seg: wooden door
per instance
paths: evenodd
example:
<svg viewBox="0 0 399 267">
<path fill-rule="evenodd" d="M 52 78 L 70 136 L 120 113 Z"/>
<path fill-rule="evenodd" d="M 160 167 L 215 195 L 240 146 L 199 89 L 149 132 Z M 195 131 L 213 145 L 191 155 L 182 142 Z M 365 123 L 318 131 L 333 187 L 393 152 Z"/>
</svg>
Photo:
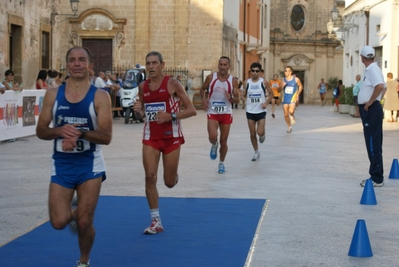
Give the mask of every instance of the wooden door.
<svg viewBox="0 0 399 267">
<path fill-rule="evenodd" d="M 96 75 L 97 75 L 99 71 L 113 70 L 112 69 L 112 39 L 83 39 L 83 47 L 85 47 L 90 50 L 93 55 L 93 61 L 94 65 L 93 70 L 94 70 Z"/>
</svg>

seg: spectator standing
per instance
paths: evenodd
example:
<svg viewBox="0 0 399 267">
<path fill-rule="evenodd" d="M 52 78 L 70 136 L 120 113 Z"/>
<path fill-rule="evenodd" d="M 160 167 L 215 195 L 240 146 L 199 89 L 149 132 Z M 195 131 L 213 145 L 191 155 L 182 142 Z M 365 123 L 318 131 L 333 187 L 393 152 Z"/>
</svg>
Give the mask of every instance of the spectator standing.
<svg viewBox="0 0 399 267">
<path fill-rule="evenodd" d="M 36 89 L 44 89 L 46 90 L 50 88 L 46 82 L 47 76 L 47 71 L 45 70 L 40 70 L 37 77 L 36 84 Z"/>
<path fill-rule="evenodd" d="M 354 87 L 353 88 L 354 103 L 355 107 L 355 113 L 354 117 L 360 117 L 358 102 L 358 93 L 361 87 L 362 83 L 361 79 L 361 75 L 359 74 L 357 74 L 355 80 L 356 78 L 356 83 Z"/>
<path fill-rule="evenodd" d="M 382 153 L 383 131 L 382 125 L 383 123 L 383 110 L 380 102 L 386 89 L 386 86 L 382 72 L 378 65 L 374 60 L 375 54 L 375 50 L 369 46 L 365 46 L 361 51 L 361 59 L 366 68 L 365 68 L 363 76 L 364 77 L 361 88 L 358 95 L 358 100 L 360 115 L 362 120 L 364 136 L 369 160 L 370 162 L 369 173 L 374 187 L 379 187 L 383 186 L 383 160 Z M 364 180 L 359 184 L 364 187 L 367 180 Z"/>
<path fill-rule="evenodd" d="M 388 72 L 387 76 L 387 80 L 386 85 L 387 89 L 385 94 L 384 103 L 384 107 L 385 113 L 384 120 L 385 118 L 387 122 L 396 122 L 397 120 L 397 110 L 399 110 L 399 98 L 397 92 L 398 84 L 397 80 L 393 80 L 393 74 Z"/>
<path fill-rule="evenodd" d="M 187 81 L 187 85 L 186 86 L 187 90 L 186 91 L 188 95 L 190 100 L 193 101 L 194 91 L 193 85 L 194 75 L 190 75 Z"/>
<path fill-rule="evenodd" d="M 11 70 L 9 69 L 5 71 L 5 78 L 3 82 L 2 83 L 6 89 L 7 90 L 15 90 L 13 91 L 21 92 L 22 88 L 20 87 L 18 83 L 14 82 L 14 72 Z"/>
<path fill-rule="evenodd" d="M 333 91 L 334 102 L 336 106 L 336 111 L 339 112 L 339 97 L 342 92 L 343 87 L 343 83 L 342 80 L 339 80 L 337 83 L 337 84 Z"/>
</svg>

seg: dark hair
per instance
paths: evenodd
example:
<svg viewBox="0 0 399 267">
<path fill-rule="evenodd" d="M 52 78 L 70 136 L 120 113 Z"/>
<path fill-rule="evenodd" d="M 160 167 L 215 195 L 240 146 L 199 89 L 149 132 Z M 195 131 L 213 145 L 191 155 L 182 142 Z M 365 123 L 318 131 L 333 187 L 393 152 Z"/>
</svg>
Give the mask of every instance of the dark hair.
<svg viewBox="0 0 399 267">
<path fill-rule="evenodd" d="M 163 64 L 163 56 L 161 55 L 162 54 L 156 51 L 152 51 L 148 53 L 145 58 L 147 60 L 148 57 L 151 56 L 157 56 L 161 64 L 162 62 Z"/>
<path fill-rule="evenodd" d="M 5 76 L 9 76 L 7 75 L 12 74 L 14 77 L 14 72 L 10 69 L 9 69 L 5 71 Z"/>
<path fill-rule="evenodd" d="M 68 57 L 71 51 L 75 49 L 81 49 L 85 50 L 88 56 L 88 61 L 91 63 L 93 63 L 93 55 L 89 49 L 85 47 L 78 46 L 74 46 L 68 50 L 66 54 L 66 61 L 68 64 Z"/>
<path fill-rule="evenodd" d="M 230 58 L 226 56 L 222 56 L 219 58 L 219 62 L 221 59 L 227 59 L 229 64 L 230 64 Z"/>
<path fill-rule="evenodd" d="M 45 70 L 40 70 L 39 72 L 36 80 L 42 79 L 41 80 L 45 81 L 47 77 L 47 71 Z"/>
<path fill-rule="evenodd" d="M 59 73 L 56 71 L 52 71 L 51 75 L 50 73 L 50 78 L 54 78 L 58 77 Z"/>
<path fill-rule="evenodd" d="M 58 78 L 61 78 L 63 75 L 60 71 L 58 74 Z"/>
<path fill-rule="evenodd" d="M 52 70 L 48 70 L 47 73 L 48 76 L 51 77 L 53 71 Z"/>
<path fill-rule="evenodd" d="M 259 68 L 260 71 L 262 69 L 262 65 L 258 62 L 253 62 L 250 67 L 250 69 L 257 68 Z"/>
<path fill-rule="evenodd" d="M 342 85 L 344 83 L 342 82 L 344 81 L 340 80 L 338 82 L 339 85 Z"/>
<path fill-rule="evenodd" d="M 287 66 L 284 68 L 289 68 L 292 74 L 293 71 L 293 68 L 291 66 Z"/>
</svg>

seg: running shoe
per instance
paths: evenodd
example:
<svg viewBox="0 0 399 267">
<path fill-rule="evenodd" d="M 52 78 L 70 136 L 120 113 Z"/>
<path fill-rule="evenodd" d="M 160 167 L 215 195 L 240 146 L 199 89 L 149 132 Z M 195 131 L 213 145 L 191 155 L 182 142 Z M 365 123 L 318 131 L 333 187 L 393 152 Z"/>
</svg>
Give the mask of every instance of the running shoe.
<svg viewBox="0 0 399 267">
<path fill-rule="evenodd" d="M 290 121 L 290 125 L 292 126 L 297 122 L 295 120 L 295 116 L 291 115 L 289 115 Z"/>
<path fill-rule="evenodd" d="M 79 261 L 77 261 L 75 267 L 90 267 L 90 266 L 89 262 L 85 263 L 83 263 Z"/>
<path fill-rule="evenodd" d="M 218 168 L 218 173 L 220 174 L 224 174 L 225 172 L 225 168 L 224 163 L 219 163 Z"/>
<path fill-rule="evenodd" d="M 163 227 L 160 220 L 155 218 L 153 218 L 151 225 L 144 230 L 144 234 L 155 234 L 161 232 L 163 232 Z"/>
<path fill-rule="evenodd" d="M 260 152 L 255 152 L 252 158 L 252 161 L 257 161 L 260 157 Z"/>
<path fill-rule="evenodd" d="M 75 234 L 79 233 L 78 232 L 78 229 L 76 220 L 76 216 L 69 224 L 70 230 Z M 77 209 L 78 201 L 77 196 L 74 196 L 72 200 L 71 205 L 70 204 L 71 209 L 75 209 L 75 210 Z M 84 266 L 83 264 L 82 266 Z"/>
<path fill-rule="evenodd" d="M 218 157 L 217 156 L 218 142 L 214 143 L 216 144 L 212 144 L 210 152 L 210 157 L 213 161 L 214 160 Z"/>
<path fill-rule="evenodd" d="M 287 133 L 291 133 L 292 131 L 292 127 L 289 127 L 287 131 Z"/>
<path fill-rule="evenodd" d="M 383 182 L 379 183 L 374 183 L 376 182 L 372 181 L 373 187 L 381 187 L 385 184 Z M 366 187 L 365 186 L 367 180 L 362 180 L 360 184 L 362 187 Z"/>
<path fill-rule="evenodd" d="M 263 136 L 259 136 L 259 142 L 262 143 L 265 141 L 265 136 L 266 138 L 265 133 Z"/>
<path fill-rule="evenodd" d="M 274 113 L 271 115 L 273 119 L 274 117 L 275 119 L 275 114 Z"/>
</svg>

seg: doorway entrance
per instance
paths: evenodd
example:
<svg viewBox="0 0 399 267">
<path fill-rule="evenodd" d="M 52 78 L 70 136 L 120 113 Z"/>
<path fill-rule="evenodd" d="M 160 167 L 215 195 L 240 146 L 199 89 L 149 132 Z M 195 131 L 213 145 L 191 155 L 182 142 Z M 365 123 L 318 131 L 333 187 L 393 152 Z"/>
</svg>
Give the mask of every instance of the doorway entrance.
<svg viewBox="0 0 399 267">
<path fill-rule="evenodd" d="M 83 47 L 85 47 L 90 50 L 90 51 L 93 55 L 93 62 L 94 64 L 93 69 L 96 75 L 97 75 L 99 71 L 113 70 L 112 69 L 112 39 L 83 39 L 82 41 Z"/>
<path fill-rule="evenodd" d="M 305 84 L 304 80 L 305 78 L 305 71 L 294 71 L 293 73 L 299 78 L 302 84 L 303 88 L 303 89 L 299 97 L 300 97 L 299 102 L 301 104 L 305 103 L 304 102 L 304 98 Z"/>
<path fill-rule="evenodd" d="M 19 83 L 20 85 L 22 82 L 22 26 L 11 24 L 11 32 L 9 38 L 9 63 L 10 69 L 12 69 L 15 75 L 14 77 L 14 81 Z"/>
</svg>

